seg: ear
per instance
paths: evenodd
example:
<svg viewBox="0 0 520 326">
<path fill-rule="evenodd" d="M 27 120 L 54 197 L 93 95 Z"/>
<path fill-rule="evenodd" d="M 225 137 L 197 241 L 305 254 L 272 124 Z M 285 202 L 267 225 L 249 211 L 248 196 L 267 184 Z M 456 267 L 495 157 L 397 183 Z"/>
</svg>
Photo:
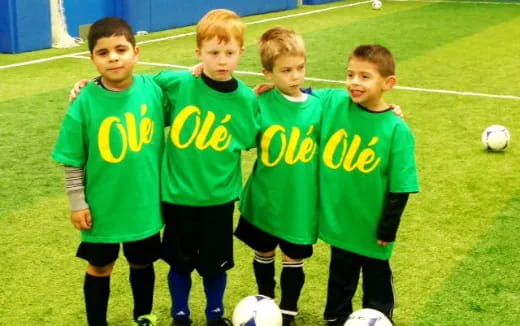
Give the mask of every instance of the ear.
<svg viewBox="0 0 520 326">
<path fill-rule="evenodd" d="M 135 62 L 139 61 L 140 52 L 140 48 L 136 46 L 134 49 L 135 58 Z"/>
<path fill-rule="evenodd" d="M 201 52 L 200 48 L 196 48 L 195 51 L 196 56 L 199 58 L 200 61 Z"/>
<path fill-rule="evenodd" d="M 272 72 L 268 71 L 268 70 L 264 68 L 263 67 L 262 72 L 264 75 L 268 80 L 272 80 Z"/>
<path fill-rule="evenodd" d="M 397 77 L 394 75 L 392 75 L 385 78 L 384 86 L 383 87 L 385 91 L 387 91 L 393 88 L 397 83 Z"/>
</svg>

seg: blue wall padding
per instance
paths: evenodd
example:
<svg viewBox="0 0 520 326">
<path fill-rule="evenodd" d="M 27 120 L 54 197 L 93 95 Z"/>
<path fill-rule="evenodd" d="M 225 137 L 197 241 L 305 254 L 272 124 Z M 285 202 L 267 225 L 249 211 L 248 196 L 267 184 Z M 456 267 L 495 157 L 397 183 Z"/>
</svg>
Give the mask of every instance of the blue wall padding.
<svg viewBox="0 0 520 326">
<path fill-rule="evenodd" d="M 339 0 L 303 0 L 303 4 L 309 5 L 313 5 L 327 3 L 341 1 Z"/>
<path fill-rule="evenodd" d="M 70 35 L 74 37 L 79 37 L 79 26 L 84 25 L 91 24 L 97 20 L 104 17 L 116 15 L 115 6 L 116 1 L 112 0 L 64 0 L 63 3 L 66 19 L 67 29 Z"/>
<path fill-rule="evenodd" d="M 99 19 L 106 16 L 116 16 L 127 20 L 135 31 L 143 30 L 151 32 L 196 24 L 205 13 L 212 9 L 219 8 L 227 8 L 233 10 L 242 16 L 257 14 L 267 12 L 293 9 L 297 7 L 297 0 L 197 0 L 70 0 L 64 0 L 65 12 L 69 34 L 73 36 L 79 36 L 79 25 L 90 24 Z"/>
<path fill-rule="evenodd" d="M 48 48 L 52 46 L 50 15 L 50 7 L 49 0 L 0 0 L 0 52 L 9 53 L 16 53 Z"/>
<path fill-rule="evenodd" d="M 63 0 L 68 32 L 73 37 L 79 36 L 79 26 L 90 24 L 101 18 L 108 16 L 115 16 L 120 17 L 128 21 L 136 32 L 142 30 L 151 32 L 196 24 L 205 13 L 212 9 L 219 8 L 227 8 L 233 10 L 242 16 L 292 9 L 296 8 L 298 0 L 151 0 Z M 52 46 L 52 38 L 49 0 L 0 0 L 0 52 L 15 53 L 48 48 Z"/>
</svg>

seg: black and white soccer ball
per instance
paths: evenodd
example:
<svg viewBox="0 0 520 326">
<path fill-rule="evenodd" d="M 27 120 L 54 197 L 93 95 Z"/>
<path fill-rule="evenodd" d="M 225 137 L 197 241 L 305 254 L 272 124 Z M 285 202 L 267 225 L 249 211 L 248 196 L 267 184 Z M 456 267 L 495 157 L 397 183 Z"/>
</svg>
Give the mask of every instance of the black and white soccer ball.
<svg viewBox="0 0 520 326">
<path fill-rule="evenodd" d="M 491 125 L 484 130 L 482 134 L 482 143 L 485 149 L 489 151 L 503 151 L 507 149 L 510 143 L 511 137 L 509 132 L 507 128 L 501 125 Z"/>
<path fill-rule="evenodd" d="M 233 312 L 232 321 L 233 326 L 282 326 L 282 314 L 278 306 L 273 299 L 262 295 L 252 295 L 244 298 L 237 304 Z"/>
<path fill-rule="evenodd" d="M 371 5 L 374 10 L 379 10 L 381 9 L 383 5 L 382 1 L 378 0 L 373 0 Z"/>
<path fill-rule="evenodd" d="M 392 326 L 392 322 L 381 312 L 377 310 L 368 308 L 364 308 L 353 312 L 349 317 L 343 326 Z"/>
</svg>

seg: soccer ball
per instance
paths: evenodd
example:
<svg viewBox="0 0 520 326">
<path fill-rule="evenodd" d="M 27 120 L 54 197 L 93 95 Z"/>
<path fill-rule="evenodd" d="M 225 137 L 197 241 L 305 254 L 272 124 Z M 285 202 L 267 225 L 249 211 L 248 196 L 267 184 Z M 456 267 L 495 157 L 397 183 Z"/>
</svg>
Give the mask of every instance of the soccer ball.
<svg viewBox="0 0 520 326">
<path fill-rule="evenodd" d="M 373 0 L 372 3 L 372 8 L 376 10 L 378 10 L 382 8 L 382 2 L 379 0 Z"/>
<path fill-rule="evenodd" d="M 351 314 L 343 326 L 392 326 L 392 322 L 381 312 L 377 310 L 368 308 L 364 308 L 356 311 Z"/>
<path fill-rule="evenodd" d="M 503 126 L 499 125 L 492 125 L 486 128 L 482 134 L 482 142 L 485 148 L 490 151 L 501 151 L 505 150 L 508 146 L 510 141 L 510 134 L 507 128 Z"/>
<path fill-rule="evenodd" d="M 242 299 L 236 306 L 233 312 L 232 321 L 233 326 L 282 326 L 282 313 L 274 300 L 266 296 L 260 295 L 255 295 L 251 296 L 248 296 Z"/>
</svg>

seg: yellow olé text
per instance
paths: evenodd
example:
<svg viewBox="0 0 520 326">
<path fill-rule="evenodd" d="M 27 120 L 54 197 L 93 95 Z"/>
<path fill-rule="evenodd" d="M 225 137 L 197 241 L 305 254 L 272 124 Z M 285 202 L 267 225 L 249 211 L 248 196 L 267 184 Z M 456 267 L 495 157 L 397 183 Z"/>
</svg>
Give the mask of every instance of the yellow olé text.
<svg viewBox="0 0 520 326">
<path fill-rule="evenodd" d="M 142 148 L 143 144 L 149 144 L 152 140 L 153 137 L 154 123 L 150 118 L 144 116 L 146 115 L 148 108 L 144 103 L 141 107 L 140 114 L 142 118 L 137 129 L 136 118 L 133 113 L 124 113 L 126 125 L 123 125 L 120 118 L 113 116 L 106 118 L 101 124 L 98 133 L 98 147 L 102 158 L 109 163 L 119 163 L 125 158 L 128 147 L 134 152 L 139 152 Z M 118 135 L 121 139 L 121 147 L 119 150 L 120 154 L 116 157 L 113 153 L 111 146 L 111 131 L 114 127 L 118 130 Z"/>
<path fill-rule="evenodd" d="M 231 115 L 226 113 L 225 117 L 220 121 L 220 124 L 211 132 L 210 132 L 215 124 L 216 116 L 213 112 L 209 111 L 204 119 L 201 118 L 201 111 L 198 107 L 192 106 L 187 106 L 178 114 L 173 123 L 171 128 L 170 137 L 173 144 L 178 148 L 183 149 L 189 147 L 193 142 L 198 149 L 203 150 L 210 147 L 217 151 L 223 151 L 228 147 L 232 139 L 232 137 L 227 129 L 224 125 L 231 120 Z M 194 123 L 194 127 L 189 137 L 186 141 L 182 142 L 181 137 L 182 132 L 185 127 L 188 120 L 193 119 Z"/>
<path fill-rule="evenodd" d="M 278 125 L 273 125 L 266 129 L 262 136 L 261 145 L 262 152 L 261 159 L 264 165 L 270 167 L 277 165 L 282 159 L 288 164 L 292 165 L 298 162 L 309 162 L 315 154 L 317 149 L 317 145 L 311 136 L 314 130 L 314 126 L 310 126 L 306 133 L 305 137 L 301 140 L 301 133 L 300 129 L 292 126 L 290 135 L 288 136 L 285 127 Z M 272 141 L 277 138 L 279 139 L 280 146 L 279 153 L 273 157 L 269 156 L 270 149 Z"/>
<path fill-rule="evenodd" d="M 378 143 L 378 137 L 372 137 L 366 148 L 362 149 L 360 147 L 362 140 L 359 135 L 354 135 L 349 144 L 348 139 L 348 133 L 344 129 L 340 129 L 331 136 L 324 147 L 323 156 L 324 165 L 332 169 L 337 169 L 341 167 L 347 171 L 353 171 L 355 168 L 364 173 L 369 173 L 377 167 L 381 160 L 371 147 Z M 336 162 L 333 157 L 338 157 L 336 153 L 340 153 L 339 157 Z"/>
</svg>

